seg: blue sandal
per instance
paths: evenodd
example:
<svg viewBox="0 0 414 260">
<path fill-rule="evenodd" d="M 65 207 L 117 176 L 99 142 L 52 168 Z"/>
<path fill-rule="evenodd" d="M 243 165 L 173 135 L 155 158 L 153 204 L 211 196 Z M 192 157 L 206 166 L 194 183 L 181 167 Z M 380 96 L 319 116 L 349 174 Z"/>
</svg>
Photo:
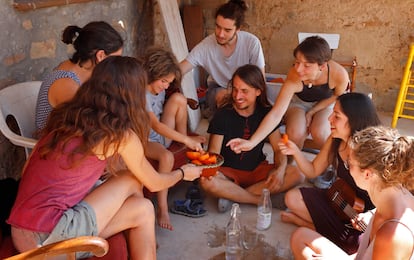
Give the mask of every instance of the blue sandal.
<svg viewBox="0 0 414 260">
<path fill-rule="evenodd" d="M 201 204 L 203 200 L 203 196 L 200 189 L 198 185 L 193 185 L 189 186 L 186 192 L 185 198 L 188 199 L 198 202 L 201 202 Z"/>
<path fill-rule="evenodd" d="M 174 202 L 174 206 L 169 210 L 173 213 L 190 217 L 197 218 L 204 216 L 208 213 L 207 212 L 203 207 L 203 203 L 199 201 L 201 200 L 195 200 L 188 199 L 184 200 L 175 200 Z"/>
</svg>

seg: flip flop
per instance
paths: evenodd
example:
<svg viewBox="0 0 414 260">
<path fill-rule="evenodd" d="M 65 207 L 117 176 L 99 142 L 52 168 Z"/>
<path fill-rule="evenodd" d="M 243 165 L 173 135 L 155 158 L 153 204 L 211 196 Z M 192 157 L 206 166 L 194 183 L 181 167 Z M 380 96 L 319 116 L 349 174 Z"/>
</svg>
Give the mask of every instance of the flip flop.
<svg viewBox="0 0 414 260">
<path fill-rule="evenodd" d="M 174 202 L 174 206 L 169 210 L 173 213 L 190 217 L 197 218 L 204 216 L 208 213 L 207 212 L 203 207 L 203 206 L 202 202 L 198 201 L 194 201 L 190 199 L 185 199 L 187 200 L 175 200 Z"/>
<path fill-rule="evenodd" d="M 186 192 L 185 198 L 188 199 L 196 201 L 203 201 L 203 197 L 200 188 L 196 185 L 191 185 L 193 186 L 189 186 Z"/>
</svg>

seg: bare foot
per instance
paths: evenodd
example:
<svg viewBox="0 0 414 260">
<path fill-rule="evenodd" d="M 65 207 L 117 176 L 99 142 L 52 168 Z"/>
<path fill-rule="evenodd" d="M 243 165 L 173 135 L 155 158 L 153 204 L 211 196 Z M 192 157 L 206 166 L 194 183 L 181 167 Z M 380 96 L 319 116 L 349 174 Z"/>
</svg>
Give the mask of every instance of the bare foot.
<svg viewBox="0 0 414 260">
<path fill-rule="evenodd" d="M 167 229 L 172 231 L 173 229 L 173 227 L 170 221 L 170 218 L 168 212 L 164 212 L 160 210 L 158 210 L 157 217 L 157 221 L 158 225 L 162 228 Z"/>
<path fill-rule="evenodd" d="M 311 223 L 305 220 L 298 216 L 294 213 L 289 211 L 282 211 L 280 215 L 281 216 L 281 220 L 286 223 L 291 223 L 296 225 L 299 226 L 307 227 L 311 229 L 315 230 L 313 223 Z"/>
<path fill-rule="evenodd" d="M 295 224 L 295 221 L 294 223 L 293 218 L 297 218 L 297 217 L 294 213 L 287 211 L 281 211 L 280 216 L 282 221 L 287 223 L 291 223 Z"/>
</svg>

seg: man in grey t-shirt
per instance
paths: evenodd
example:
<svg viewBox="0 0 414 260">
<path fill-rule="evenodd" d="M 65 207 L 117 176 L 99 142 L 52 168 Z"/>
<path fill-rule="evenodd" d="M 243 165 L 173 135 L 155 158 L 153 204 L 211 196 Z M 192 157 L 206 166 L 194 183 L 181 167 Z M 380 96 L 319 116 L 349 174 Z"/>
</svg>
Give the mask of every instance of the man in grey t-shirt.
<svg viewBox="0 0 414 260">
<path fill-rule="evenodd" d="M 244 20 L 244 13 L 247 9 L 247 5 L 244 1 L 236 0 L 231 0 L 218 8 L 215 16 L 216 22 L 215 33 L 210 35 L 198 44 L 180 64 L 180 68 L 183 74 L 198 66 L 203 67 L 209 75 L 208 83 L 207 104 L 212 113 L 216 107 L 221 104 L 226 93 L 227 85 L 232 75 L 237 68 L 246 64 L 252 64 L 257 66 L 265 73 L 265 64 L 263 50 L 259 39 L 254 34 L 239 30 Z"/>
</svg>

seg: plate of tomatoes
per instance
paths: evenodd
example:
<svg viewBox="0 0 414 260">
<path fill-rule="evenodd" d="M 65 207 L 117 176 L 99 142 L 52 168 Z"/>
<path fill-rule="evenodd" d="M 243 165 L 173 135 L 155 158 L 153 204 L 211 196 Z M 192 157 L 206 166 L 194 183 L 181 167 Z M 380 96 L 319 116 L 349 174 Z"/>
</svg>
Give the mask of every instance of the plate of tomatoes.
<svg viewBox="0 0 414 260">
<path fill-rule="evenodd" d="M 191 163 L 196 165 L 199 166 L 204 166 L 204 168 L 201 174 L 201 176 L 206 177 L 212 176 L 216 174 L 218 167 L 222 165 L 224 163 L 224 159 L 222 155 L 216 153 L 208 152 L 187 151 L 186 154 L 187 158 L 189 159 Z"/>
</svg>

